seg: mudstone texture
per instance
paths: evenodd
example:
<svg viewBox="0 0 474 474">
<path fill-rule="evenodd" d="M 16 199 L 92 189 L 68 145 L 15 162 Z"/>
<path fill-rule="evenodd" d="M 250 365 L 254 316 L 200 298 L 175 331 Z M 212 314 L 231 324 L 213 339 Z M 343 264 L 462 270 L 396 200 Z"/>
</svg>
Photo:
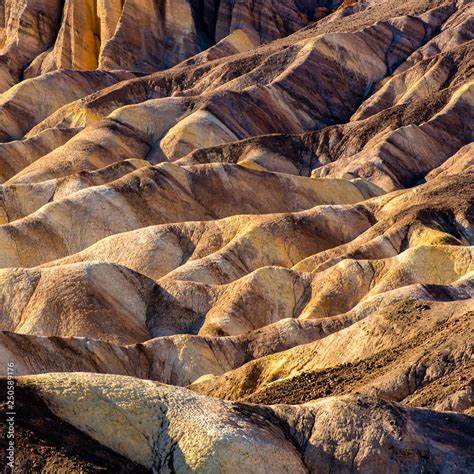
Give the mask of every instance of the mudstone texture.
<svg viewBox="0 0 474 474">
<path fill-rule="evenodd" d="M 14 363 L 16 379 L 16 472 L 295 473 L 474 473 L 473 345 L 474 323 L 474 2 L 463 0 L 0 0 L 0 362 L 5 376 L 7 363 Z M 0 466 L 7 472 L 5 425 L 0 426 Z M 6 413 L 7 379 L 0 379 L 0 404 Z"/>
</svg>

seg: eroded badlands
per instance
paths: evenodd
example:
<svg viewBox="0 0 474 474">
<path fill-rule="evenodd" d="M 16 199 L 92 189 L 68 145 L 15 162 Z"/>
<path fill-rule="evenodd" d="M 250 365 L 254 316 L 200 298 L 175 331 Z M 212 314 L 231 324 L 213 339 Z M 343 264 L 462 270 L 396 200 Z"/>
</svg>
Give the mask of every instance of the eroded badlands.
<svg viewBox="0 0 474 474">
<path fill-rule="evenodd" d="M 465 473 L 474 471 L 473 348 L 474 320 L 474 78 L 474 4 L 468 0 L 264 0 L 211 1 L 179 0 L 0 0 L 0 363 L 14 362 L 16 377 L 16 469 L 20 472 L 140 472 L 271 473 L 422 472 Z M 6 427 L 1 423 L 1 467 L 6 469 Z M 0 380 L 0 403 L 6 412 L 6 379 Z"/>
</svg>

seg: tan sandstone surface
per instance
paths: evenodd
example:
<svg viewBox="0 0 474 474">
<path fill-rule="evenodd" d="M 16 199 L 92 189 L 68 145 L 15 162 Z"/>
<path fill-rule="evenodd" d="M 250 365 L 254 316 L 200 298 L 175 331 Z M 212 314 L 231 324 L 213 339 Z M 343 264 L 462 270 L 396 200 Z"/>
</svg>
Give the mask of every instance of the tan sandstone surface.
<svg viewBox="0 0 474 474">
<path fill-rule="evenodd" d="M 8 363 L 15 365 L 16 472 L 341 473 L 466 473 L 474 471 L 474 363 L 474 147 L 474 2 L 467 0 L 86 0 L 0 0 L 0 364 L 5 378 Z M 0 423 L 0 467 L 7 472 L 7 423 Z M 0 405 L 6 413 L 8 380 L 0 378 Z"/>
</svg>

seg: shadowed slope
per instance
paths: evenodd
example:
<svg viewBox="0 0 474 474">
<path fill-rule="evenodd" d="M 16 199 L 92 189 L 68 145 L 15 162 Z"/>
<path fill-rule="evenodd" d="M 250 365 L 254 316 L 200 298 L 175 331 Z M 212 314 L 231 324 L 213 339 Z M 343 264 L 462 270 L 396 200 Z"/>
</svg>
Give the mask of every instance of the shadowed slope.
<svg viewBox="0 0 474 474">
<path fill-rule="evenodd" d="M 0 0 L 0 361 L 15 363 L 17 468 L 23 471 L 140 472 L 438 472 L 463 473 L 474 471 L 472 381 L 474 200 L 473 145 L 473 3 L 465 0 L 262 0 L 65 0 Z"/>
</svg>

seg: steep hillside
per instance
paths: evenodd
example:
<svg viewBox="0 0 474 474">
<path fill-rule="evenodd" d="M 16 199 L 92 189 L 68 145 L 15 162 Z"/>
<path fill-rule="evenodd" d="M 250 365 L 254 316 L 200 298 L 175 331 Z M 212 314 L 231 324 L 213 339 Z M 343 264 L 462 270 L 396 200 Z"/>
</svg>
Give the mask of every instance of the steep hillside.
<svg viewBox="0 0 474 474">
<path fill-rule="evenodd" d="M 20 472 L 201 472 L 206 473 L 393 472 L 474 472 L 474 368 L 472 364 L 474 333 L 474 2 L 463 0 L 0 0 L 0 362 L 15 373 L 15 468 Z M 0 424 L 1 467 L 7 472 L 7 423 Z M 9 411 L 6 379 L 0 379 L 0 404 Z"/>
</svg>

